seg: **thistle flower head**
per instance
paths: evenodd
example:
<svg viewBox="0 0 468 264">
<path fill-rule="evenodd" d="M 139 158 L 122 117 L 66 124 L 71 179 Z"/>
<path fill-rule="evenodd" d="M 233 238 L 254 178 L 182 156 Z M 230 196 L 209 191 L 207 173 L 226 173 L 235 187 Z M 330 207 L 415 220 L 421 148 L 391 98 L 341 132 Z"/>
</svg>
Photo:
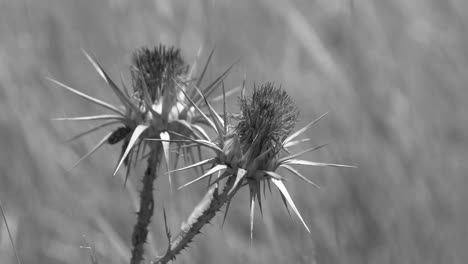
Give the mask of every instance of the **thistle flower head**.
<svg viewBox="0 0 468 264">
<path fill-rule="evenodd" d="M 135 92 L 142 95 L 145 84 L 148 90 L 152 103 L 160 98 L 164 93 L 176 93 L 176 90 L 173 79 L 187 73 L 188 67 L 181 55 L 180 50 L 173 47 L 166 48 L 164 45 L 160 45 L 152 49 L 145 47 L 143 47 L 134 52 L 132 62 L 133 66 L 131 70 L 133 85 Z"/>
<path fill-rule="evenodd" d="M 272 182 L 280 192 L 284 205 L 291 207 L 303 224 L 307 231 L 310 231 L 294 203 L 284 183 L 284 177 L 278 173 L 277 169 L 282 168 L 308 183 L 318 187 L 291 165 L 320 166 L 343 167 L 353 167 L 346 165 L 323 163 L 297 159 L 297 157 L 320 148 L 324 145 L 291 154 L 288 149 L 310 139 L 295 139 L 325 115 L 321 116 L 301 129 L 291 134 L 298 117 L 298 111 L 293 101 L 285 91 L 276 87 L 271 83 L 267 83 L 258 87 L 254 86 L 254 90 L 250 98 L 240 97 L 240 114 L 236 116 L 239 122 L 231 132 L 226 134 L 225 141 L 209 143 L 199 141 L 204 145 L 208 146 L 217 152 L 217 158 L 208 159 L 192 166 L 200 166 L 207 163 L 213 163 L 212 167 L 200 177 L 184 185 L 189 185 L 217 172 L 226 171 L 214 182 L 218 182 L 225 178 L 229 179 L 225 184 L 230 186 L 227 204 L 228 209 L 232 195 L 243 186 L 248 186 L 250 193 L 250 204 L 251 208 L 250 215 L 251 239 L 253 232 L 253 223 L 255 203 L 257 202 L 262 211 L 261 185 L 270 187 Z M 284 153 L 290 154 L 284 157 Z M 225 217 L 228 211 L 226 208 Z"/>
<path fill-rule="evenodd" d="M 269 150 L 272 154 L 276 154 L 282 147 L 281 142 L 290 134 L 296 123 L 299 112 L 296 106 L 285 90 L 275 87 L 273 83 L 266 83 L 257 88 L 255 85 L 251 98 L 240 98 L 240 107 L 241 113 L 237 127 L 238 132 L 242 146 L 243 152 L 247 154 L 247 159 L 252 160 Z"/>
</svg>

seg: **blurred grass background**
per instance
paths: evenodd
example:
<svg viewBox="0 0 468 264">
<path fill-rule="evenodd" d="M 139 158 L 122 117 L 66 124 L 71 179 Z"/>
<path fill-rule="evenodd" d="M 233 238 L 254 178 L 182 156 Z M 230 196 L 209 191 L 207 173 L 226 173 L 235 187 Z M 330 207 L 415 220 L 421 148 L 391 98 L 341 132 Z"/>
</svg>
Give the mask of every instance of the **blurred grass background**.
<svg viewBox="0 0 468 264">
<path fill-rule="evenodd" d="M 366 0 L 266 1 L 127 1 L 1 0 L 0 8 L 0 193 L 20 256 L 24 263 L 89 263 L 87 251 L 78 247 L 83 244 L 83 236 L 95 247 L 100 263 L 128 263 L 131 232 L 135 221 L 134 188 L 140 189 L 141 168 L 133 174 L 130 186 L 123 188 L 123 172 L 113 179 L 111 173 L 120 152 L 120 146 L 107 146 L 68 174 L 67 169 L 107 132 L 103 131 L 66 145 L 64 140 L 91 127 L 90 123 L 58 123 L 50 121 L 51 117 L 88 115 L 104 111 L 44 80 L 44 76 L 51 76 L 82 91 L 111 102 L 117 102 L 81 52 L 80 47 L 94 54 L 116 81 L 121 71 L 127 74 L 132 51 L 137 47 L 162 43 L 180 47 L 189 62 L 195 59 L 198 49 L 203 46 L 202 60 L 214 46 L 217 50 L 207 77 L 211 80 L 238 58 L 243 58 L 227 80 L 227 87 L 239 86 L 245 73 L 249 88 L 256 81 L 275 81 L 283 86 L 297 102 L 301 111 L 300 127 L 329 110 L 329 115 L 310 130 L 311 146 L 331 142 L 330 146 L 305 157 L 312 160 L 358 165 L 360 169 L 304 168 L 299 169 L 322 186 L 321 190 L 314 189 L 295 179 L 288 180 L 287 185 L 312 232 L 309 236 L 295 216 L 288 217 L 276 192 L 264 206 L 263 218 L 256 214 L 253 247 L 249 248 L 248 192 L 240 192 L 231 208 L 226 225 L 221 229 L 222 216 L 205 228 L 190 249 L 179 258 L 176 263 L 313 263 L 313 258 L 318 263 L 464 263 L 468 257 L 468 198 L 466 173 L 468 168 L 468 73 L 468 2 L 463 0 L 431 1 L 414 0 L 372 1 Z M 203 183 L 169 195 L 167 177 L 161 176 L 156 185 L 156 213 L 152 225 L 152 239 L 147 247 L 148 254 L 162 253 L 167 244 L 164 234 L 161 209 L 167 208 L 171 231 L 175 231 L 202 195 Z M 13 263 L 14 257 L 3 222 L 0 226 L 0 263 Z M 194 174 L 178 175 L 178 184 L 193 178 Z M 230 109 L 236 111 L 236 98 L 231 98 Z"/>
</svg>

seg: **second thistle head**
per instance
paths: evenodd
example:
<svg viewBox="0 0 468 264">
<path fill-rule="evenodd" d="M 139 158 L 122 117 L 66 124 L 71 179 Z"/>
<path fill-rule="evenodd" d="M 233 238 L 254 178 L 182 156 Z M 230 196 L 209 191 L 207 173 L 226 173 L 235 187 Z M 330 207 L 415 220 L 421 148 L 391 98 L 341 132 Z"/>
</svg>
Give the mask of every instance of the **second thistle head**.
<svg viewBox="0 0 468 264">
<path fill-rule="evenodd" d="M 267 157 L 271 158 L 281 150 L 283 140 L 290 134 L 296 123 L 299 112 L 295 104 L 286 92 L 279 87 L 275 87 L 273 83 L 266 83 L 259 87 L 255 86 L 251 98 L 241 98 L 240 103 L 241 113 L 239 118 L 239 122 L 236 129 L 239 135 L 243 153 L 247 162 L 252 161 L 263 154 Z M 258 168 L 262 170 L 268 168 Z"/>
</svg>

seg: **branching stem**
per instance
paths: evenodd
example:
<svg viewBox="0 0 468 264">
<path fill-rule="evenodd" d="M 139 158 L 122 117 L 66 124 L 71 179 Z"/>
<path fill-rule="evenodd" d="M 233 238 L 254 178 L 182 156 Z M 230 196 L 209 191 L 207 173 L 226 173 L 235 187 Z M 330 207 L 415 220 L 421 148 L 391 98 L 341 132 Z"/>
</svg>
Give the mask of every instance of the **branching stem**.
<svg viewBox="0 0 468 264">
<path fill-rule="evenodd" d="M 204 197 L 194 209 L 188 219 L 182 225 L 179 234 L 172 240 L 169 248 L 163 256 L 153 261 L 152 264 L 164 264 L 176 258 L 177 255 L 187 246 L 206 224 L 210 222 L 221 208 L 225 204 L 233 197 L 239 188 L 238 185 L 231 193 L 230 191 L 235 181 L 235 177 L 229 177 L 223 189 L 222 193 L 218 193 L 218 188 L 217 184 L 211 187 L 207 192 Z"/>
</svg>

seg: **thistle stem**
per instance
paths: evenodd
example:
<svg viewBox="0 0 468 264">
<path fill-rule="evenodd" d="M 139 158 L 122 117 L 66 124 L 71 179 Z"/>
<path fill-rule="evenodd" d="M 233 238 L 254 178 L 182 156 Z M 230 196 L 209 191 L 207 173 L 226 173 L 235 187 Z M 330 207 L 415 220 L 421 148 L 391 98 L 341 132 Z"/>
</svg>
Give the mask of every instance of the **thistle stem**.
<svg viewBox="0 0 468 264">
<path fill-rule="evenodd" d="M 171 245 L 163 256 L 157 259 L 153 260 L 152 264 L 164 264 L 175 259 L 178 254 L 185 248 L 186 248 L 196 235 L 200 233 L 200 230 L 214 218 L 216 214 L 222 207 L 225 204 L 232 198 L 240 187 L 238 185 L 231 193 L 230 191 L 235 181 L 235 177 L 229 177 L 223 189 L 222 193 L 218 194 L 218 188 L 217 184 L 211 187 L 207 192 L 202 200 L 196 206 L 187 220 L 181 227 L 179 234 L 171 241 Z"/>
<path fill-rule="evenodd" d="M 137 214 L 137 223 L 135 224 L 132 236 L 132 247 L 133 245 L 131 260 L 130 264 L 140 264 L 143 259 L 144 249 L 144 243 L 146 242 L 148 233 L 148 226 L 151 220 L 153 214 L 154 208 L 153 185 L 155 180 L 157 177 L 157 169 L 161 160 L 162 150 L 160 143 L 156 143 L 152 147 L 151 153 L 147 160 L 148 164 L 143 179 L 142 178 L 143 187 L 140 193 L 140 208 Z"/>
</svg>

